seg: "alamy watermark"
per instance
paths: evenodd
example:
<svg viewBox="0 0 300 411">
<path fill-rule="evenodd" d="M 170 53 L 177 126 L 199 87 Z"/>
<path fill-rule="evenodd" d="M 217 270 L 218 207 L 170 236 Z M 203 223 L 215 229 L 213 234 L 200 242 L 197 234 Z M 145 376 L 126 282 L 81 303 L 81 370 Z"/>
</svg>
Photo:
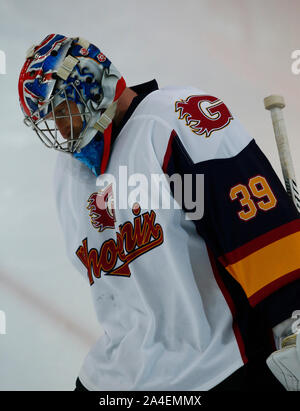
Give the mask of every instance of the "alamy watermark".
<svg viewBox="0 0 300 411">
<path fill-rule="evenodd" d="M 98 177 L 97 182 L 100 192 L 104 192 L 108 185 L 112 187 L 111 192 L 118 195 L 113 195 L 113 205 L 114 209 L 125 209 L 132 208 L 133 204 L 138 203 L 142 209 L 164 209 L 168 210 L 173 209 L 184 209 L 186 220 L 198 220 L 202 218 L 204 213 L 204 174 L 187 174 L 181 175 L 176 173 L 172 175 L 153 173 L 147 175 L 140 173 L 128 174 L 128 166 L 119 166 L 119 173 L 118 178 L 111 174 L 104 174 Z M 97 200 L 97 205 L 99 209 L 104 209 L 107 202 L 102 200 L 100 195 Z"/>
<path fill-rule="evenodd" d="M 295 61 L 293 61 L 291 66 L 291 70 L 293 74 L 298 75 L 300 74 L 300 50 L 294 50 L 291 55 L 291 58 Z"/>
<path fill-rule="evenodd" d="M 3 335 L 6 334 L 6 316 L 4 311 L 0 310 L 0 335 L 3 334 Z"/>
<path fill-rule="evenodd" d="M 4 51 L 2 50 L 0 50 L 0 75 L 2 74 L 6 74 L 6 55 Z"/>
</svg>

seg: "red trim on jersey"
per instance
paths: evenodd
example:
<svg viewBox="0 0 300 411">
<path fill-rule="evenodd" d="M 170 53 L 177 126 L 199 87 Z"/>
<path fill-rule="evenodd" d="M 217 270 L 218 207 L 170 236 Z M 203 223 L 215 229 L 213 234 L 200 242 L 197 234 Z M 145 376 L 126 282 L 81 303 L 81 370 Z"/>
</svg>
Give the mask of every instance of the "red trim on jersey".
<svg viewBox="0 0 300 411">
<path fill-rule="evenodd" d="M 234 319 L 235 314 L 236 310 L 234 303 L 227 289 L 226 288 L 220 275 L 212 251 L 206 246 L 210 262 L 213 272 L 216 281 L 222 293 L 231 312 L 233 319 L 233 330 L 239 349 L 244 364 L 248 362 L 248 359 L 245 352 L 245 347 L 239 328 L 237 323 Z"/>
<path fill-rule="evenodd" d="M 105 171 L 107 166 L 110 154 L 111 142 L 112 127 L 112 123 L 110 123 L 110 125 L 105 129 L 103 134 L 104 144 L 104 148 L 103 155 L 101 160 L 100 173 L 104 174 Z M 114 100 L 115 101 L 118 99 L 123 92 L 126 87 L 126 83 L 123 77 L 121 77 L 118 81 L 116 86 L 116 90 Z"/>
<path fill-rule="evenodd" d="M 297 219 L 274 229 L 248 242 L 242 246 L 218 258 L 219 260 L 225 267 L 230 264 L 233 264 L 262 248 L 289 235 L 293 234 L 300 230 L 300 219 Z"/>
<path fill-rule="evenodd" d="M 166 173 L 168 164 L 169 163 L 172 152 L 172 144 L 174 137 L 178 134 L 174 131 L 176 130 L 172 130 L 171 135 L 170 135 L 166 151 L 164 157 L 162 168 L 163 172 Z"/>
<path fill-rule="evenodd" d="M 109 158 L 110 152 L 111 139 L 112 129 L 112 123 L 110 123 L 110 124 L 105 130 L 103 134 L 104 142 L 104 149 L 102 158 L 101 162 L 101 166 L 100 171 L 103 175 L 106 169 Z"/>
<path fill-rule="evenodd" d="M 284 286 L 298 279 L 300 279 L 300 269 L 297 269 L 275 280 L 269 284 L 258 291 L 249 298 L 249 302 L 252 307 L 254 307 L 260 302 L 273 293 Z"/>
</svg>

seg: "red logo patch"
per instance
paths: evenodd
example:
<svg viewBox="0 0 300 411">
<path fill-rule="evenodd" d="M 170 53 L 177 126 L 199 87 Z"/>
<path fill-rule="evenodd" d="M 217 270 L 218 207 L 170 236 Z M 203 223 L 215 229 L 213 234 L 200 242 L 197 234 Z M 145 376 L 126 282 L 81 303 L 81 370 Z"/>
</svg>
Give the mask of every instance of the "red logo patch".
<svg viewBox="0 0 300 411">
<path fill-rule="evenodd" d="M 97 59 L 100 61 L 98 62 L 104 62 L 106 60 L 106 56 L 102 53 L 100 53 L 97 55 Z"/>
<path fill-rule="evenodd" d="M 89 214 L 91 219 L 91 223 L 95 229 L 96 229 L 100 232 L 104 231 L 107 228 L 114 228 L 116 219 L 115 220 L 115 215 L 113 198 L 112 183 L 108 187 L 98 193 L 94 193 L 89 197 L 87 209 L 91 211 Z"/>
<path fill-rule="evenodd" d="M 190 127 L 193 132 L 198 135 L 205 135 L 205 137 L 209 137 L 213 132 L 221 129 L 227 126 L 233 118 L 230 112 L 224 103 L 216 97 L 208 95 L 191 95 L 186 100 L 175 101 L 175 111 L 180 113 L 179 115 L 179 119 L 185 119 L 186 125 Z"/>
<path fill-rule="evenodd" d="M 87 49 L 85 48 L 81 48 L 80 50 L 80 54 L 84 56 L 88 55 L 89 53 Z"/>
</svg>

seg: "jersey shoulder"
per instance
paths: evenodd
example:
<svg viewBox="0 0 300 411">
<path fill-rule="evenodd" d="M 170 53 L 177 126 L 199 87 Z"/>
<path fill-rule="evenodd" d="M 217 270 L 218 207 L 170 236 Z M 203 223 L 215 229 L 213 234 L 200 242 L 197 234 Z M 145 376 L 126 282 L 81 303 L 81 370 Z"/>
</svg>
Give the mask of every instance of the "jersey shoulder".
<svg viewBox="0 0 300 411">
<path fill-rule="evenodd" d="M 157 118 L 170 123 L 170 126 L 173 121 L 174 105 L 177 100 L 182 96 L 188 93 L 196 93 L 200 94 L 203 93 L 202 91 L 193 87 L 176 87 L 168 86 L 152 92 L 146 97 L 143 100 L 135 111 L 135 115 L 150 115 Z"/>
<path fill-rule="evenodd" d="M 150 116 L 157 121 L 162 123 L 171 132 L 176 133 L 177 137 L 188 154 L 194 163 L 214 159 L 229 158 L 234 156 L 241 152 L 250 142 L 252 138 L 226 104 L 221 97 L 213 95 L 200 89 L 191 87 L 166 87 L 151 93 L 146 97 L 138 107 L 135 113 L 136 116 L 145 115 Z"/>
</svg>

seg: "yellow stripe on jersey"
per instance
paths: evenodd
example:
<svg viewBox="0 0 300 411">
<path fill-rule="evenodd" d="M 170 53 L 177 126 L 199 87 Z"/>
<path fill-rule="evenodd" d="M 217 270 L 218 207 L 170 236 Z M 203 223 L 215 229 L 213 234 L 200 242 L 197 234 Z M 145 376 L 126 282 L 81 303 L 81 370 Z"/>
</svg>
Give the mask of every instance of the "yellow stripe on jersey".
<svg viewBox="0 0 300 411">
<path fill-rule="evenodd" d="M 298 231 L 266 246 L 256 251 L 236 262 L 226 266 L 226 268 L 235 279 L 240 283 L 248 298 L 249 298 L 263 288 L 287 274 L 297 270 L 300 266 L 300 232 Z"/>
</svg>

